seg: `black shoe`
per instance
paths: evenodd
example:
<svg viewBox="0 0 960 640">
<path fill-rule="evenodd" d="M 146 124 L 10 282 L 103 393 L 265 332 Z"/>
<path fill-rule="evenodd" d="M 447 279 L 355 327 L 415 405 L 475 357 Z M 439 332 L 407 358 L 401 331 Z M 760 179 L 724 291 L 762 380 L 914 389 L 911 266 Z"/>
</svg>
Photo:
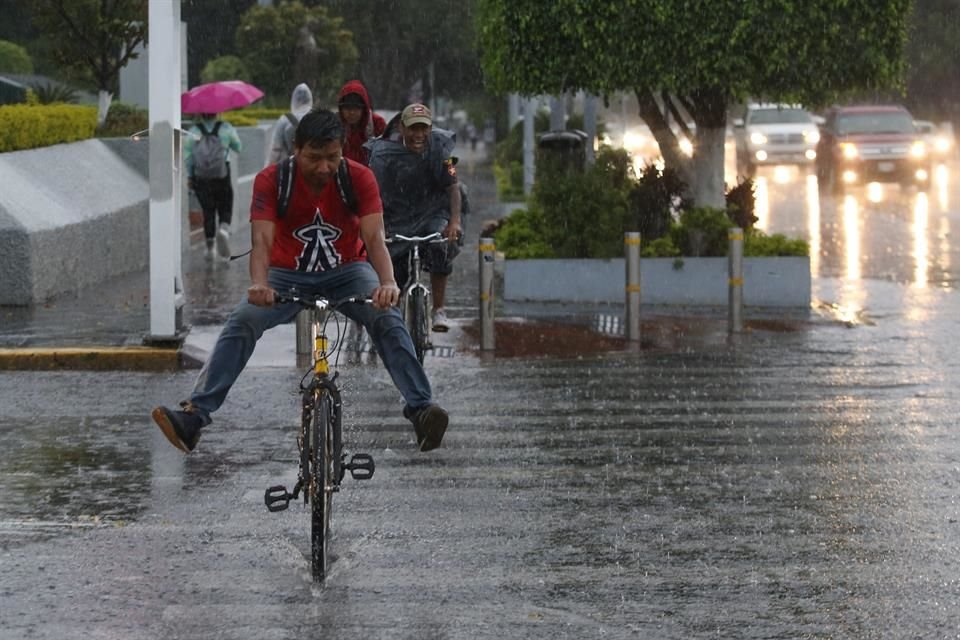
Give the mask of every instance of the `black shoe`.
<svg viewBox="0 0 960 640">
<path fill-rule="evenodd" d="M 183 411 L 179 410 L 172 410 L 161 406 L 155 408 L 152 413 L 152 417 L 170 443 L 186 453 L 191 452 L 196 446 L 200 438 L 201 430 L 204 425 L 204 420 L 189 409 Z"/>
<path fill-rule="evenodd" d="M 415 429 L 419 450 L 423 452 L 429 451 L 439 447 L 447 427 L 449 418 L 447 412 L 438 405 L 430 404 L 413 411 L 408 407 L 404 409 L 404 415 L 412 422 Z"/>
</svg>

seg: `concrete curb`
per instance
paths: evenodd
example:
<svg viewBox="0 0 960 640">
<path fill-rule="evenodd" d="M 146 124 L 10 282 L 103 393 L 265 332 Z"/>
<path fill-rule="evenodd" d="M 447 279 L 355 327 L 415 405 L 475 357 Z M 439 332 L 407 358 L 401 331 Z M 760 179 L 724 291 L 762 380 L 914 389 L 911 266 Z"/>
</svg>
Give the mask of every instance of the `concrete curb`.
<svg viewBox="0 0 960 640">
<path fill-rule="evenodd" d="M 176 347 L 164 348 L 135 346 L 121 347 L 91 347 L 56 347 L 40 348 L 0 349 L 0 370 L 9 371 L 48 370 L 88 370 L 171 371 L 184 367 L 179 351 Z"/>
</svg>

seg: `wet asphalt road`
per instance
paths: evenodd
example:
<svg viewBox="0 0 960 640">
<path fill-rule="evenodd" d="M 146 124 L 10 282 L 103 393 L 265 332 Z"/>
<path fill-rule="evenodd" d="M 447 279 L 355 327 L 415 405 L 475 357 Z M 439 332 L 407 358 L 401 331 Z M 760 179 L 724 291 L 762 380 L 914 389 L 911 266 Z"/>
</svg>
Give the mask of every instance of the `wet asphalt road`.
<svg viewBox="0 0 960 640">
<path fill-rule="evenodd" d="M 307 557 L 308 516 L 298 508 L 270 515 L 261 504 L 264 487 L 294 478 L 295 369 L 249 369 L 194 455 L 182 456 L 150 424 L 146 409 L 159 397 L 177 397 L 193 374 L 18 373 L 1 375 L 3 502 L 1 638 L 302 638 L 336 634 L 384 638 L 691 638 L 942 638 L 959 636 L 960 450 L 955 433 L 957 366 L 938 343 L 954 332 L 957 305 L 933 304 L 928 322 L 889 319 L 872 327 L 824 326 L 787 333 L 755 332 L 734 342 L 709 333 L 682 350 L 625 351 L 576 359 L 483 359 L 472 353 L 429 361 L 430 374 L 454 419 L 443 448 L 432 454 L 414 452 L 413 433 L 400 417 L 398 397 L 381 367 L 356 365 L 344 368 L 349 444 L 376 457 L 378 472 L 368 483 L 347 481 L 335 502 L 335 568 L 322 589 L 311 585 Z"/>
<path fill-rule="evenodd" d="M 247 369 L 195 453 L 185 457 L 169 446 L 149 420 L 149 407 L 181 398 L 196 373 L 0 372 L 0 638 L 313 638 L 337 636 L 383 638 L 960 638 L 960 446 L 956 433 L 958 369 L 953 345 L 960 309 L 955 291 L 881 281 L 857 282 L 820 278 L 814 296 L 827 301 L 853 296 L 860 312 L 846 322 L 816 311 L 809 320 L 728 337 L 723 319 L 658 325 L 640 349 L 621 348 L 577 357 L 488 357 L 477 352 L 465 314 L 474 288 L 460 284 L 459 328 L 447 337 L 453 356 L 428 359 L 428 371 L 453 420 L 443 448 L 425 455 L 415 451 L 412 429 L 400 416 L 400 399 L 382 368 L 363 359 L 343 365 L 348 446 L 374 455 L 378 471 L 370 482 L 347 481 L 334 506 L 334 569 L 323 587 L 311 585 L 308 560 L 308 515 L 298 507 L 273 515 L 262 506 L 263 489 L 295 478 L 296 367 Z M 533 334 L 551 330 L 526 322 Z"/>
</svg>

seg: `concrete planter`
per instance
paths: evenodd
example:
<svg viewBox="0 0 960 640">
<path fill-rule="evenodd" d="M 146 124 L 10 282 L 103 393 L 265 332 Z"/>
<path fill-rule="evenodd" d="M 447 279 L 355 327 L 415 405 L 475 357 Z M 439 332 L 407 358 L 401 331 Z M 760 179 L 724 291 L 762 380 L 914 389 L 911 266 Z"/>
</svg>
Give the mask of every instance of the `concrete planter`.
<svg viewBox="0 0 960 640">
<path fill-rule="evenodd" d="M 0 154 L 0 275 L 0 306 L 26 306 L 40 303 L 52 297 L 103 282 L 122 274 L 141 271 L 149 266 L 149 139 L 137 142 L 124 138 L 87 140 L 41 148 Z M 271 125 L 238 128 L 244 149 L 232 167 L 235 191 L 233 225 L 234 234 L 244 233 L 248 224 L 248 210 L 254 174 L 263 166 Z M 188 199 L 184 180 L 181 197 L 184 221 L 188 220 Z M 189 224 L 183 226 L 182 250 L 189 250 Z"/>
<path fill-rule="evenodd" d="M 517 302 L 621 303 L 625 302 L 625 259 L 595 259 L 506 260 L 504 271 L 504 300 Z M 645 258 L 641 260 L 641 305 L 724 306 L 728 304 L 728 258 Z M 744 258 L 744 282 L 743 297 L 745 306 L 766 307 L 809 308 L 811 301 L 811 279 L 809 257 Z"/>
</svg>

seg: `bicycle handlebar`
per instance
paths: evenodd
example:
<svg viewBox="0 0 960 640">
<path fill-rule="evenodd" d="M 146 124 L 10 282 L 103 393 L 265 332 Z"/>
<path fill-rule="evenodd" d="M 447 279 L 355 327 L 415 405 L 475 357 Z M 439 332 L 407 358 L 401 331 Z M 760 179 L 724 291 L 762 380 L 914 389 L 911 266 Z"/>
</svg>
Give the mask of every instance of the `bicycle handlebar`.
<svg viewBox="0 0 960 640">
<path fill-rule="evenodd" d="M 419 244 L 424 243 L 429 244 L 447 242 L 447 239 L 439 232 L 435 232 L 425 236 L 406 236 L 399 234 L 394 234 L 386 238 L 386 243 L 390 244 L 394 242 L 409 242 Z"/>
<path fill-rule="evenodd" d="M 274 298 L 274 304 L 297 303 L 306 308 L 315 308 L 319 310 L 335 310 L 343 305 L 351 303 L 366 304 L 372 304 L 372 299 L 368 296 L 362 295 L 352 296 L 336 301 L 332 301 L 325 297 L 303 294 L 292 290 L 284 292 L 276 292 Z"/>
</svg>

